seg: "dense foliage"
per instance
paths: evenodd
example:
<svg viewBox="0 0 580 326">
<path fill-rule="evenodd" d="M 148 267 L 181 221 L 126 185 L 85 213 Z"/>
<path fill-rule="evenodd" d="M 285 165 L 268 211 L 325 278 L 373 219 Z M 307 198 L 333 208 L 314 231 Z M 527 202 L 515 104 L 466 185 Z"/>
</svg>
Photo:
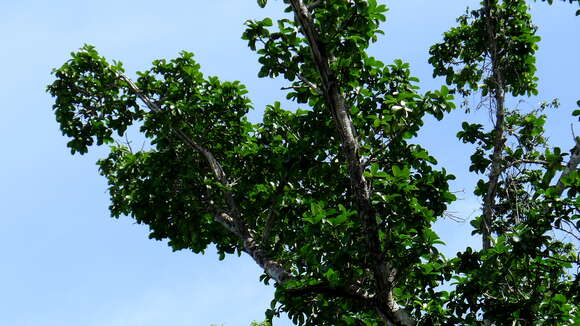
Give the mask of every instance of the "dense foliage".
<svg viewBox="0 0 580 326">
<path fill-rule="evenodd" d="M 265 107 L 262 123 L 252 124 L 245 118 L 252 107 L 243 85 L 202 75 L 191 53 L 183 52 L 173 60 L 157 60 L 134 81 L 127 77 L 120 62 L 109 62 L 90 46 L 81 47 L 62 67 L 54 70 L 55 80 L 47 89 L 56 99 L 53 109 L 73 153 L 86 153 L 91 145 L 113 144 L 134 124 L 151 143 L 150 148 L 137 151 L 120 141 L 110 146 L 110 155 L 98 162 L 101 174 L 108 179 L 113 217 L 128 216 L 148 225 L 153 239 L 167 239 L 174 250 L 189 249 L 200 254 L 212 243 L 221 255 L 246 252 L 265 270 L 260 280 L 276 285 L 276 296 L 266 314 L 268 320 L 284 311 L 297 325 L 350 325 L 523 324 L 572 324 L 580 319 L 580 289 L 578 243 L 580 238 L 579 187 L 580 138 L 576 138 L 571 151 L 550 147 L 544 136 L 545 111 L 559 104 L 555 100 L 526 113 L 508 106 L 505 98 L 537 95 L 535 53 L 539 39 L 525 0 L 483 1 L 480 8 L 466 12 L 430 51 L 435 76 L 445 76 L 448 84 L 435 91 L 421 92 L 404 61 L 386 64 L 366 54 L 369 44 L 377 40 L 387 7 L 372 0 L 286 0 L 288 18 L 248 21 L 243 37 L 262 63 L 259 77 L 283 77 L 291 84 L 286 97 L 309 109 L 292 111 L 277 102 Z M 455 198 L 447 182 L 453 179 L 424 148 L 413 142 L 428 115 L 440 120 L 455 107 L 453 94 L 482 96 L 478 106 L 489 109 L 494 115 L 491 128 L 464 121 L 458 139 L 475 145 L 470 171 L 482 175 L 474 193 L 482 198 L 482 215 L 473 220 L 473 234 L 482 236 L 482 251 L 468 248 L 454 257 L 444 257 L 435 246 L 442 244 L 432 227 Z"/>
</svg>

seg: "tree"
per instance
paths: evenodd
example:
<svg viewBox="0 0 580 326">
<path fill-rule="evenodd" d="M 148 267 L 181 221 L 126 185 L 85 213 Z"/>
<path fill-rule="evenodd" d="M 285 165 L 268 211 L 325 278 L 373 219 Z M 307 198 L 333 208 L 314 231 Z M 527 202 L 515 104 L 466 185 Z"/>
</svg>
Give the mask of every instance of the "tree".
<svg viewBox="0 0 580 326">
<path fill-rule="evenodd" d="M 174 250 L 188 249 L 200 253 L 214 243 L 220 255 L 245 252 L 265 271 L 260 279 L 277 287 L 275 297 L 266 314 L 268 320 L 284 311 L 298 325 L 344 325 L 491 324 L 569 323 L 580 319 L 577 240 L 580 232 L 577 164 L 580 160 L 580 138 L 569 153 L 549 147 L 543 134 L 544 117 L 537 114 L 558 102 L 547 103 L 530 113 L 508 108 L 508 96 L 537 95 L 534 56 L 538 40 L 525 1 L 482 1 L 482 7 L 459 18 L 458 22 L 430 52 L 435 75 L 445 76 L 448 86 L 422 93 L 407 64 L 399 60 L 387 65 L 365 53 L 370 43 L 376 41 L 387 8 L 373 0 L 284 0 L 289 16 L 274 23 L 270 18 L 248 22 L 243 37 L 259 56 L 259 77 L 284 77 L 289 83 L 287 98 L 307 106 L 307 110 L 286 111 L 278 101 L 265 109 L 262 123 L 252 124 L 245 117 L 252 107 L 243 84 L 203 76 L 191 53 L 183 52 L 173 60 L 157 60 L 133 82 L 118 61 L 110 63 L 91 46 L 85 46 L 54 72 L 55 80 L 47 89 L 56 99 L 53 108 L 72 153 L 86 153 L 91 145 L 112 144 L 134 124 L 151 143 L 151 148 L 136 151 L 119 141 L 113 145 L 107 158 L 98 161 L 100 173 L 108 179 L 112 216 L 128 215 L 151 228 L 150 238 L 167 239 Z M 436 167 L 438 161 L 412 139 L 419 134 L 427 114 L 440 120 L 455 107 L 454 94 L 464 95 L 481 94 L 481 103 L 495 114 L 492 131 L 481 125 L 465 122 L 458 138 L 477 145 L 470 170 L 487 176 L 480 181 L 474 192 L 482 197 L 483 214 L 473 221 L 474 234 L 482 234 L 482 251 L 467 250 L 450 259 L 443 256 L 436 247 L 442 243 L 431 227 L 455 198 L 447 182 L 455 177 Z"/>
</svg>

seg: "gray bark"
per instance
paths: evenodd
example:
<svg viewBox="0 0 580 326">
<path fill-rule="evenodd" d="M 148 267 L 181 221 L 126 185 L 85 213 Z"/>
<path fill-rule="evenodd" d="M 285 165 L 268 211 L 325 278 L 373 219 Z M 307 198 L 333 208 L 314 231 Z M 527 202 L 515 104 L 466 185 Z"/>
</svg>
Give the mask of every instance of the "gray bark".
<svg viewBox="0 0 580 326">
<path fill-rule="evenodd" d="M 491 228 L 494 217 L 494 212 L 495 200 L 498 182 L 502 171 L 502 156 L 505 140 L 505 128 L 504 123 L 505 113 L 504 102 L 505 104 L 504 81 L 502 76 L 501 63 L 501 58 L 498 53 L 496 37 L 495 20 L 493 16 L 492 5 L 490 0 L 486 0 L 484 4 L 484 9 L 488 35 L 489 56 L 491 57 L 493 89 L 492 87 L 493 98 L 493 102 L 495 109 L 495 120 L 493 145 L 494 149 L 492 156 L 487 192 L 484 200 L 482 226 L 482 246 L 485 251 L 491 247 Z"/>
<path fill-rule="evenodd" d="M 342 141 L 342 149 L 348 163 L 351 186 L 355 195 L 359 215 L 363 222 L 363 230 L 366 237 L 366 244 L 371 260 L 370 266 L 376 285 L 376 299 L 378 303 L 377 308 L 385 322 L 397 325 L 415 325 L 416 323 L 406 312 L 400 309 L 393 296 L 393 283 L 390 277 L 396 273 L 385 260 L 381 250 L 376 219 L 377 214 L 371 204 L 370 197 L 370 186 L 364 176 L 364 167 L 359 154 L 359 145 L 356 135 L 356 131 L 351 119 L 345 99 L 339 88 L 338 81 L 333 71 L 328 67 L 331 59 L 326 52 L 325 46 L 320 40 L 308 8 L 302 0 L 290 0 L 296 19 L 300 26 L 303 34 L 308 41 L 314 61 L 322 82 L 322 91 Z"/>
</svg>

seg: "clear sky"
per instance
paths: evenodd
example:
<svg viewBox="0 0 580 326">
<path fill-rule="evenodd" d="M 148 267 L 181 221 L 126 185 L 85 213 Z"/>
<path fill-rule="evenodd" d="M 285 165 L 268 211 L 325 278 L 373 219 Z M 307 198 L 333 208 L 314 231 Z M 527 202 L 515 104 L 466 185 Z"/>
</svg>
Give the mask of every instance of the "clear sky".
<svg viewBox="0 0 580 326">
<path fill-rule="evenodd" d="M 127 218 L 109 219 L 106 181 L 98 175 L 94 162 L 106 152 L 98 149 L 85 156 L 70 156 L 51 111 L 52 99 L 43 91 L 52 78 L 49 71 L 67 61 L 68 54 L 86 43 L 94 45 L 107 58 L 123 61 L 129 74 L 146 69 L 153 59 L 175 57 L 181 49 L 194 52 L 205 73 L 231 80 L 240 80 L 247 85 L 256 108 L 251 120 L 259 121 L 264 105 L 283 98 L 279 89 L 283 82 L 257 78 L 258 62 L 240 38 L 245 19 L 280 15 L 280 1 L 275 1 L 265 9 L 259 9 L 254 0 L 175 1 L 129 0 L 74 1 L 0 0 L 0 144 L 2 148 L 0 169 L 0 325 L 21 326 L 120 326 L 249 325 L 250 321 L 263 319 L 263 312 L 269 305 L 273 290 L 258 283 L 259 270 L 248 257 L 229 257 L 220 263 L 211 248 L 206 255 L 170 251 L 165 243 L 147 239 L 147 228 Z M 559 3 L 551 7 L 539 2 L 532 7 L 542 40 L 538 57 L 541 99 L 527 99 L 523 107 L 533 107 L 542 99 L 560 98 L 562 107 L 547 124 L 553 142 L 567 150 L 571 145 L 570 114 L 580 96 L 580 66 L 578 62 L 580 17 L 574 17 L 575 7 Z M 427 61 L 427 48 L 438 40 L 472 1 L 393 0 L 389 2 L 388 22 L 383 26 L 387 35 L 371 49 L 374 55 L 388 63 L 397 57 L 411 62 L 413 73 L 421 79 L 425 90 L 439 88 L 442 80 L 433 80 Z M 466 174 L 471 147 L 458 143 L 454 136 L 466 116 L 459 109 L 442 122 L 429 122 L 420 140 L 459 180 L 453 184 L 454 190 L 466 190 L 452 209 L 465 219 L 474 216 L 479 205 L 470 193 L 476 178 Z M 469 223 L 457 223 L 447 219 L 437 224 L 437 230 L 449 245 L 445 252 L 453 253 L 467 245 L 477 246 L 478 239 L 469 239 Z M 470 120 L 489 121 L 486 111 L 469 115 Z M 274 325 L 289 325 L 288 320 L 279 320 Z"/>
</svg>

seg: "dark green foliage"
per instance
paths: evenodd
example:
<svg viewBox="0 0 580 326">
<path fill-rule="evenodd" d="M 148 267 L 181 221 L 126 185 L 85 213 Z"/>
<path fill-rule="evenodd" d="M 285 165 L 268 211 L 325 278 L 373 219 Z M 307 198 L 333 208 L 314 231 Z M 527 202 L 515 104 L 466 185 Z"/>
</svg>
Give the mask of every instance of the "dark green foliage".
<svg viewBox="0 0 580 326">
<path fill-rule="evenodd" d="M 139 107 L 136 101 L 136 95 L 126 92 L 126 83 L 118 78 L 117 73 L 123 73 L 122 63 L 115 62 L 111 65 L 103 58 L 99 56 L 94 47 L 86 45 L 81 51 L 71 54 L 73 58 L 59 69 L 54 71 L 56 79 L 54 83 L 48 87 L 49 93 L 57 98 L 54 107 L 56 120 L 60 123 L 63 134 L 73 139 L 68 144 L 72 153 L 79 152 L 85 154 L 96 139 L 98 145 L 112 142 L 114 132 L 121 137 L 133 121 L 141 119 L 143 112 Z"/>
<path fill-rule="evenodd" d="M 483 9 L 473 10 L 457 19 L 459 26 L 453 28 L 444 34 L 444 42 L 434 45 L 430 50 L 431 57 L 429 61 L 434 67 L 434 76 L 445 76 L 448 85 L 454 84 L 461 93 L 466 94 L 472 91 L 481 88 L 483 96 L 489 93 L 493 82 L 491 78 L 486 75 L 486 60 L 489 60 L 489 46 L 490 39 Z M 493 15 L 495 19 L 494 29 L 500 32 L 494 37 L 500 50 L 499 67 L 503 75 L 506 91 L 510 92 L 515 96 L 527 94 L 537 95 L 535 71 L 535 54 L 540 37 L 535 35 L 536 27 L 531 24 L 531 17 L 527 10 L 526 0 L 501 2 L 493 8 Z"/>
<path fill-rule="evenodd" d="M 54 112 L 72 152 L 86 153 L 91 145 L 111 143 L 134 125 L 151 145 L 138 151 L 119 141 L 97 165 L 109 183 L 112 216 L 129 216 L 149 226 L 151 239 L 168 239 L 173 250 L 190 249 L 198 254 L 214 243 L 221 257 L 229 253 L 247 252 L 265 271 L 260 280 L 276 285 L 276 296 L 266 314 L 269 319 L 284 311 L 297 325 L 381 325 L 386 321 L 401 325 L 477 324 L 483 319 L 498 324 L 565 324 L 580 317 L 577 274 L 578 258 L 573 242 L 563 240 L 560 233 L 578 234 L 579 176 L 573 161 L 580 151 L 580 146 L 568 153 L 558 148 L 550 148 L 543 134 L 546 116 L 540 112 L 558 104 L 556 100 L 528 113 L 506 108 L 500 131 L 464 121 L 458 139 L 476 145 L 469 170 L 483 175 L 496 165 L 501 175 L 495 188 L 490 250 L 476 251 L 470 248 L 448 260 L 436 248 L 443 243 L 431 228 L 454 199 L 447 182 L 453 179 L 425 149 L 412 141 L 420 132 L 427 114 L 440 120 L 455 107 L 453 93 L 467 94 L 481 90 L 482 96 L 504 92 L 515 96 L 537 94 L 534 57 L 539 39 L 524 1 L 484 2 L 484 8 L 467 13 L 430 51 L 435 76 L 446 76 L 448 85 L 434 91 L 420 92 L 407 64 L 399 59 L 388 65 L 365 53 L 370 43 L 376 41 L 387 8 L 374 1 L 285 1 L 286 11 L 295 13 L 275 22 L 269 18 L 247 22 L 243 37 L 262 65 L 258 77 L 283 77 L 291 84 L 286 97 L 307 108 L 290 111 L 277 102 L 265 107 L 262 123 L 250 124 L 245 117 L 252 107 L 244 85 L 203 76 L 191 53 L 183 52 L 173 60 L 156 60 L 149 71 L 139 72 L 135 83 L 126 78 L 120 62 L 109 63 L 90 46 L 85 46 L 60 68 L 54 70 L 55 80 L 47 89 L 55 97 Z M 497 44 L 493 65 L 503 75 L 502 84 L 487 66 L 491 57 L 490 34 Z M 381 285 L 406 312 L 402 318 L 392 306 L 385 307 Z M 491 182 L 481 179 L 474 192 L 485 201 Z M 472 221 L 473 234 L 483 234 L 483 216 Z M 344 120 L 351 124 L 356 144 L 349 145 Z M 485 8 L 494 14 L 491 35 Z M 378 255 L 373 252 L 373 238 L 378 242 Z"/>
<path fill-rule="evenodd" d="M 492 247 L 486 251 L 474 252 L 469 248 L 450 261 L 454 269 L 455 289 L 449 294 L 448 315 L 443 319 L 454 324 L 465 323 L 471 324 L 483 319 L 493 324 L 571 324 L 580 319 L 577 268 L 580 262 L 575 244 L 579 232 L 578 197 L 574 184 L 577 177 L 577 151 L 580 147 L 579 141 L 569 155 L 558 148 L 549 148 L 544 134 L 545 110 L 558 107 L 559 102 L 555 100 L 527 113 L 505 107 L 504 91 L 514 96 L 536 94 L 534 55 L 538 40 L 524 1 L 483 1 L 481 9 L 472 11 L 458 19 L 459 25 L 446 33 L 444 42 L 433 46 L 430 52 L 435 76 L 442 75 L 464 95 L 480 89 L 483 103 L 489 100 L 484 97 L 491 93 L 491 111 L 501 110 L 501 121 L 496 118 L 494 128 L 488 132 L 481 124 L 462 123 L 463 130 L 456 135 L 464 142 L 475 144 L 477 148 L 472 156 L 470 170 L 481 174 L 490 172 L 493 163 L 499 173 L 491 201 L 489 196 L 492 179 L 480 179 L 474 192 L 492 207 L 491 225 Z M 483 215 L 473 220 L 474 234 L 485 234 L 484 221 L 487 217 Z M 490 39 L 495 39 L 496 53 Z M 566 167 L 567 156 L 570 161 Z"/>
</svg>

